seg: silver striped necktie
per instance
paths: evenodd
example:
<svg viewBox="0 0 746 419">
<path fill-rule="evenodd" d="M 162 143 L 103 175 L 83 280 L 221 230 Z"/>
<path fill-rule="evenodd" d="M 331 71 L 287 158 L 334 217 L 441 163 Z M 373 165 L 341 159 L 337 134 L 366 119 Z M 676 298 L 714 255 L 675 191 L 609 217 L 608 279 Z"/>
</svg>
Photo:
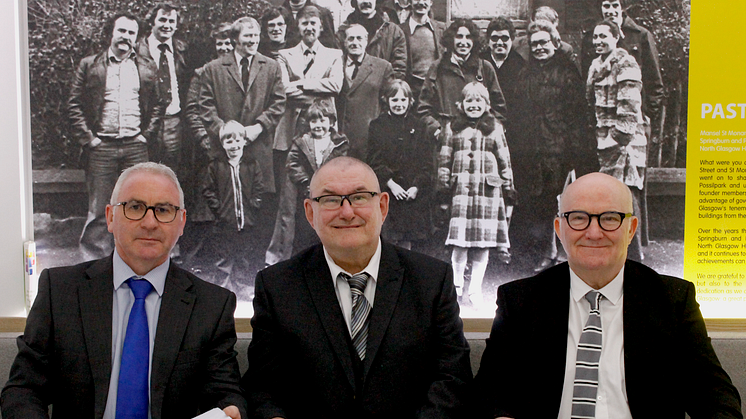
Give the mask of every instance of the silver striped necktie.
<svg viewBox="0 0 746 419">
<path fill-rule="evenodd" d="M 350 326 L 352 342 L 361 360 L 365 359 L 368 332 L 369 318 L 371 307 L 364 294 L 369 276 L 366 272 L 361 272 L 351 277 L 344 273 L 338 274 L 349 283 L 352 300 L 352 306 Z"/>
<path fill-rule="evenodd" d="M 602 349 L 602 327 L 600 309 L 600 302 L 603 296 L 599 291 L 592 290 L 585 295 L 585 299 L 590 303 L 590 310 L 588 319 L 584 327 L 578 344 L 573 392 L 571 418 L 575 419 L 588 418 L 595 418 L 596 400 L 598 390 L 600 357 Z"/>
</svg>

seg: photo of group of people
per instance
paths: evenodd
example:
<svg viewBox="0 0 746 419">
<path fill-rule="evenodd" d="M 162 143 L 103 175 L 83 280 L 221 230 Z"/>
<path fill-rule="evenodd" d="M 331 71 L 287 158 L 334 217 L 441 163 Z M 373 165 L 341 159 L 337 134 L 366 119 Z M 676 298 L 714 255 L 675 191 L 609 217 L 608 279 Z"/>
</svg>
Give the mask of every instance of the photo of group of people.
<svg viewBox="0 0 746 419">
<path fill-rule="evenodd" d="M 65 72 L 49 56 L 62 50 L 50 41 L 49 24 L 61 13 L 50 0 L 28 0 L 34 176 L 76 177 L 78 188 L 50 193 L 34 190 L 36 234 L 40 266 L 51 267 L 105 257 L 115 249 L 107 225 L 107 205 L 135 205 L 110 201 L 117 177 L 126 168 L 145 161 L 160 162 L 173 169 L 181 182 L 188 223 L 171 256 L 173 262 L 202 278 L 235 292 L 239 301 L 237 316 L 250 316 L 255 276 L 261 269 L 283 261 L 320 241 L 306 216 L 313 200 L 329 208 L 368 202 L 368 191 L 340 197 L 309 196 L 311 178 L 322 165 L 338 156 L 350 156 L 369 164 L 390 201 L 390 210 L 382 228 L 382 240 L 452 263 L 455 287 L 465 316 L 492 317 L 498 285 L 548 269 L 566 259 L 553 228 L 560 193 L 576 178 L 596 170 L 611 175 L 629 186 L 642 226 L 630 245 L 629 258 L 638 262 L 655 253 L 664 272 L 682 275 L 683 233 L 650 241 L 655 218 L 683 212 L 683 197 L 660 210 L 648 189 L 648 169 L 683 167 L 686 111 L 683 76 L 660 66 L 683 58 L 659 53 L 659 42 L 688 42 L 688 2 L 670 0 L 510 1 L 514 15 L 459 17 L 449 4 L 435 0 L 339 0 L 231 1 L 218 6 L 209 1 L 130 1 L 127 7 L 103 0 L 86 5 L 87 31 L 76 28 L 76 44 L 63 55 L 70 61 L 68 79 L 49 77 L 48 71 Z M 645 15 L 659 23 L 653 31 L 632 18 L 654 7 L 671 9 L 668 15 Z"/>
</svg>

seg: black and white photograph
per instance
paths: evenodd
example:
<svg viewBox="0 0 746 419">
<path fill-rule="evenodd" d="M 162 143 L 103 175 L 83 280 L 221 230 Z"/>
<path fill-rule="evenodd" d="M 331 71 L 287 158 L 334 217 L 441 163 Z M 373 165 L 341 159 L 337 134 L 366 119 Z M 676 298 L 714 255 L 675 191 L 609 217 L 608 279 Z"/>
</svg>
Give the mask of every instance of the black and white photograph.
<svg viewBox="0 0 746 419">
<path fill-rule="evenodd" d="M 58 0 L 27 0 L 34 228 L 38 265 L 42 269 L 108 257 L 114 250 L 114 239 L 107 226 L 107 206 L 121 205 L 126 213 L 142 215 L 143 202 L 111 202 L 116 180 L 124 169 L 145 161 L 159 162 L 171 168 L 181 183 L 186 220 L 183 234 L 171 252 L 171 262 L 203 279 L 233 291 L 238 299 L 235 317 L 251 318 L 257 273 L 321 242 L 310 222 L 312 204 L 333 210 L 367 204 L 376 194 L 311 196 L 311 180 L 322 165 L 340 156 L 355 157 L 370 166 L 389 202 L 380 240 L 449 262 L 463 318 L 493 318 L 498 285 L 536 274 L 568 259 L 555 232 L 559 196 L 565 187 L 586 173 L 601 171 L 629 186 L 639 227 L 629 247 L 628 259 L 644 263 L 662 274 L 683 276 L 685 171 L 688 96 L 690 0 Z M 155 203 L 152 216 L 167 223 L 168 209 Z"/>
</svg>

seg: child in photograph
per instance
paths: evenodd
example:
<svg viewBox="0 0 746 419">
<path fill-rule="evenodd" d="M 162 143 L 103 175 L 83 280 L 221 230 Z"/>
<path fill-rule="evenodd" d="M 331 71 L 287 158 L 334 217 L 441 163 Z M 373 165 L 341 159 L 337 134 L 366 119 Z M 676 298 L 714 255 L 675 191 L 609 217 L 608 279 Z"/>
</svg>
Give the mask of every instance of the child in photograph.
<svg viewBox="0 0 746 419">
<path fill-rule="evenodd" d="M 413 95 L 410 86 L 405 81 L 397 80 L 386 87 L 382 99 L 384 112 L 370 123 L 368 139 L 369 143 L 367 161 L 378 177 L 381 188 L 391 194 L 389 213 L 382 229 L 382 236 L 389 241 L 404 248 L 411 249 L 412 243 L 426 239 L 429 231 L 428 212 L 427 204 L 431 185 L 432 158 L 431 149 L 423 138 L 423 127 L 419 118 L 410 111 L 413 105 Z"/>
<path fill-rule="evenodd" d="M 490 112 L 489 92 L 485 86 L 477 82 L 466 84 L 462 91 L 462 100 L 458 105 L 459 112 L 442 133 L 438 165 L 439 184 L 441 191 L 449 194 L 451 198 L 450 218 L 446 245 L 453 245 L 452 262 L 457 293 L 461 296 L 464 280 L 464 273 L 468 260 L 472 261 L 471 280 L 468 292 L 463 294 L 463 302 L 471 302 L 477 309 L 483 305 L 482 284 L 491 248 L 496 248 L 498 261 L 506 262 L 510 260 L 506 204 L 512 206 L 515 196 L 509 151 L 502 126 Z"/>
<path fill-rule="evenodd" d="M 262 172 L 256 160 L 250 156 L 243 154 L 246 143 L 244 126 L 235 121 L 229 121 L 220 130 L 220 140 L 225 153 L 210 161 L 202 186 L 202 192 L 208 206 L 215 216 L 216 224 L 210 247 L 219 258 L 216 264 L 219 274 L 215 283 L 235 292 L 240 300 L 249 300 L 251 291 L 249 272 L 253 272 L 248 265 L 248 256 L 251 252 L 252 232 L 261 203 L 261 198 L 265 189 L 262 179 Z"/>
<path fill-rule="evenodd" d="M 282 187 L 277 216 L 271 242 L 265 256 L 265 264 L 268 266 L 289 258 L 295 253 L 318 242 L 318 237 L 305 218 L 303 202 L 309 195 L 310 180 L 314 173 L 327 161 L 339 156 L 346 156 L 349 150 L 349 142 L 346 136 L 338 133 L 332 128 L 336 122 L 336 110 L 329 101 L 317 99 L 310 105 L 305 114 L 309 130 L 301 136 L 295 138 L 289 152 L 286 165 L 287 175 Z"/>
</svg>

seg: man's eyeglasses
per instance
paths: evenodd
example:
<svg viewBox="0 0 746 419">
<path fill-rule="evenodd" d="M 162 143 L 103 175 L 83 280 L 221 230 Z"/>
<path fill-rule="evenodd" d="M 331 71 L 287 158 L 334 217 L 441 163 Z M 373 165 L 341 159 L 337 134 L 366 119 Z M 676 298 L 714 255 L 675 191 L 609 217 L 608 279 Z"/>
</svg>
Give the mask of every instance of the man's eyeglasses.
<svg viewBox="0 0 746 419">
<path fill-rule="evenodd" d="M 543 48 L 550 44 L 551 40 L 539 40 L 535 41 L 531 41 L 529 45 L 530 45 L 531 48 Z"/>
<path fill-rule="evenodd" d="M 148 210 L 152 210 L 153 213 L 157 221 L 161 223 L 169 223 L 175 220 L 177 214 L 181 207 L 166 203 L 153 206 L 148 206 L 143 202 L 132 200 L 134 201 L 121 202 L 114 205 L 117 206 L 122 206 L 124 216 L 128 219 L 134 221 L 142 220 L 145 216 Z"/>
<path fill-rule="evenodd" d="M 378 192 L 362 191 L 346 195 L 324 195 L 310 199 L 320 204 L 323 209 L 336 209 L 341 207 L 346 199 L 352 207 L 366 207 L 372 199 L 378 194 Z"/>
<path fill-rule="evenodd" d="M 506 43 L 510 40 L 510 36 L 508 35 L 493 35 L 489 37 L 490 41 L 494 42 L 503 41 L 501 42 Z"/>
<path fill-rule="evenodd" d="M 583 231 L 589 227 L 593 217 L 597 218 L 599 226 L 602 230 L 610 232 L 616 230 L 621 226 L 624 219 L 634 215 L 631 213 L 625 213 L 613 211 L 609 211 L 598 214 L 590 214 L 584 211 L 572 211 L 563 213 L 559 215 L 565 218 L 570 228 L 576 231 Z"/>
</svg>

